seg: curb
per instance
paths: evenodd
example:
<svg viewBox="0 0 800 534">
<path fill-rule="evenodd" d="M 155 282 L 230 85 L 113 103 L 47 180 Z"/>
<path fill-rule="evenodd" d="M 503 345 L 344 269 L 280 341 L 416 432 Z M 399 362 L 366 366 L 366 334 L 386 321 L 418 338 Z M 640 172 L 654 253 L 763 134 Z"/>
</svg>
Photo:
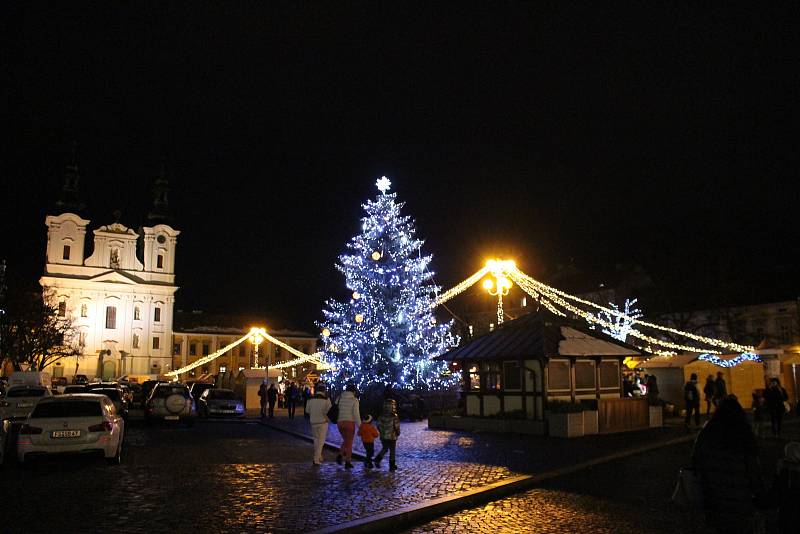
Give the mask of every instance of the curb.
<svg viewBox="0 0 800 534">
<path fill-rule="evenodd" d="M 271 424 L 268 422 L 262 420 L 258 422 L 263 426 L 277 430 L 291 435 L 309 442 L 313 443 L 313 438 L 304 433 L 281 427 L 281 426 Z M 329 441 L 325 441 L 324 448 L 338 452 L 341 447 L 340 445 Z M 354 449 L 352 451 L 352 456 L 354 459 L 365 460 L 366 456 L 360 452 L 359 452 Z"/>
<path fill-rule="evenodd" d="M 310 534 L 355 533 L 403 530 L 442 516 L 535 488 L 543 482 L 615 460 L 694 440 L 696 436 L 694 433 L 686 436 L 622 451 L 550 471 L 537 475 L 522 475 L 456 494 L 427 500 L 392 511 L 362 518 L 317 530 Z"/>
</svg>

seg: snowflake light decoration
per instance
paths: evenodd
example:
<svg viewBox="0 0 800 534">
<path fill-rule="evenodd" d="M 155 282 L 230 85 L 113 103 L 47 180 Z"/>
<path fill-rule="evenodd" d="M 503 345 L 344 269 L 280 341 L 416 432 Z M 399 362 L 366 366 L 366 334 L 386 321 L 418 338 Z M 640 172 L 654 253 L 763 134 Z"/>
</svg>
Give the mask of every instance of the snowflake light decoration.
<svg viewBox="0 0 800 534">
<path fill-rule="evenodd" d="M 376 181 L 376 185 L 383 195 L 389 190 L 391 186 L 391 182 L 386 176 L 382 176 L 381 178 Z"/>
</svg>

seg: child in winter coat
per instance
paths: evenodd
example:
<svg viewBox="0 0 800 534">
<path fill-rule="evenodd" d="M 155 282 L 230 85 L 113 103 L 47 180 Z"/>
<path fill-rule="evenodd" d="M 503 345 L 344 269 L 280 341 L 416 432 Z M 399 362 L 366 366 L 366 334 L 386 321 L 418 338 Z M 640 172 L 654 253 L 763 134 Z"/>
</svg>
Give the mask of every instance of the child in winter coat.
<svg viewBox="0 0 800 534">
<path fill-rule="evenodd" d="M 380 462 L 388 450 L 389 453 L 389 468 L 392 472 L 397 469 L 396 460 L 396 443 L 400 433 L 400 422 L 397 413 L 395 400 L 389 399 L 383 402 L 383 412 L 378 421 L 380 430 L 380 438 L 382 446 L 382 450 L 375 458 L 375 466 L 380 468 Z"/>
<path fill-rule="evenodd" d="M 379 437 L 379 432 L 372 423 L 373 419 L 371 415 L 367 415 L 362 421 L 358 434 L 362 441 L 366 453 L 365 468 L 373 468 L 374 443 L 375 439 Z"/>
</svg>

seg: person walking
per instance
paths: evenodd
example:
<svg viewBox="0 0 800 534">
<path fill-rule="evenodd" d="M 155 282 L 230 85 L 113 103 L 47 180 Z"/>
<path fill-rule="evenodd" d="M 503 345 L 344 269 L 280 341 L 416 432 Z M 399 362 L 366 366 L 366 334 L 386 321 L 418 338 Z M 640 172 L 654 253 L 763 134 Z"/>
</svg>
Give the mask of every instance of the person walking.
<svg viewBox="0 0 800 534">
<path fill-rule="evenodd" d="M 352 450 L 353 442 L 356 431 L 356 425 L 361 422 L 360 407 L 358 399 L 356 397 L 356 386 L 349 382 L 338 400 L 339 412 L 337 426 L 343 440 L 337 459 L 337 463 L 341 464 L 343 460 L 347 469 L 353 468 L 352 461 Z"/>
<path fill-rule="evenodd" d="M 713 402 L 716 409 L 724 399 L 727 395 L 726 383 L 723 377 L 724 375 L 721 371 L 717 372 L 717 377 L 714 383 L 714 391 Z"/>
<path fill-rule="evenodd" d="M 265 378 L 259 388 L 258 395 L 260 398 L 260 418 L 266 418 L 266 409 L 268 397 L 267 394 L 268 390 L 267 379 Z"/>
<path fill-rule="evenodd" d="M 713 375 L 708 374 L 703 390 L 707 407 L 707 416 L 709 416 L 711 412 L 710 410 L 713 402 L 715 391 L 715 385 Z"/>
<path fill-rule="evenodd" d="M 735 396 L 728 396 L 721 400 L 711 418 L 699 433 L 694 446 L 691 463 L 694 470 L 699 475 L 703 506 L 707 527 L 718 533 L 733 534 L 758 532 L 763 525 L 764 518 L 758 511 L 757 505 L 765 502 L 767 496 L 758 459 L 757 443 L 744 411 Z"/>
<path fill-rule="evenodd" d="M 327 398 L 325 385 L 320 383 L 316 385 L 314 394 L 309 400 L 307 404 L 307 410 L 309 417 L 314 447 L 314 454 L 312 462 L 312 466 L 320 466 L 323 460 L 322 453 L 327 435 L 329 423 L 327 415 L 331 407 L 331 401 Z"/>
<path fill-rule="evenodd" d="M 303 389 L 302 396 L 304 413 L 304 417 L 307 418 L 309 417 L 307 410 L 307 403 L 308 401 L 311 397 L 311 391 L 310 387 L 306 385 Z"/>
<path fill-rule="evenodd" d="M 692 412 L 694 412 L 695 426 L 700 427 L 700 401 L 699 392 L 697 386 L 697 374 L 693 373 L 690 376 L 690 380 L 685 384 L 684 391 L 684 397 L 686 410 L 685 425 L 688 432 L 691 420 Z"/>
<path fill-rule="evenodd" d="M 764 425 L 766 410 L 765 402 L 763 396 L 757 391 L 753 391 L 752 396 L 753 429 L 756 437 L 761 438 L 765 437 Z"/>
<path fill-rule="evenodd" d="M 274 418 L 274 410 L 277 399 L 278 393 L 274 383 L 269 386 L 267 391 L 268 411 L 268 416 L 270 419 Z"/>
<path fill-rule="evenodd" d="M 391 472 L 397 469 L 396 460 L 396 443 L 400 433 L 400 422 L 397 413 L 397 406 L 395 401 L 391 399 L 387 399 L 383 404 L 382 413 L 378 421 L 380 432 L 380 437 L 382 448 L 380 452 L 375 458 L 375 466 L 380 468 L 380 463 L 386 453 L 389 452 L 389 468 Z"/>
<path fill-rule="evenodd" d="M 372 423 L 373 419 L 371 415 L 367 415 L 362 421 L 358 434 L 363 444 L 366 454 L 364 465 L 368 469 L 373 468 L 374 444 L 375 439 L 379 437 L 379 432 Z"/>
<path fill-rule="evenodd" d="M 286 392 L 286 399 L 288 414 L 288 419 L 294 419 L 296 407 L 297 402 L 298 392 L 297 388 L 294 382 L 291 382 Z"/>
<path fill-rule="evenodd" d="M 763 395 L 767 411 L 770 416 L 771 428 L 773 437 L 779 437 L 782 429 L 782 419 L 786 409 L 784 403 L 789 399 L 786 390 L 780 386 L 779 379 L 773 377 L 770 381 L 769 387 L 765 390 Z"/>
</svg>

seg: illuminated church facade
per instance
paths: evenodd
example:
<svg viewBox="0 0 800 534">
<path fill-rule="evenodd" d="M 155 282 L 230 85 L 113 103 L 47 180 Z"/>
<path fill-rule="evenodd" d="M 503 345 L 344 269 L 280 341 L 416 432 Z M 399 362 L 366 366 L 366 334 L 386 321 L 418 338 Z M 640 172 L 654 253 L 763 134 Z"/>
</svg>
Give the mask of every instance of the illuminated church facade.
<svg viewBox="0 0 800 534">
<path fill-rule="evenodd" d="M 125 375 L 157 375 L 170 371 L 172 365 L 173 311 L 175 296 L 175 259 L 178 231 L 168 224 L 167 207 L 168 184 L 163 172 L 155 181 L 153 206 L 144 224 L 136 231 L 117 221 L 94 228 L 92 253 L 86 252 L 86 235 L 91 221 L 77 215 L 83 207 L 78 200 L 78 166 L 74 163 L 68 167 L 61 199 L 56 205 L 59 214 L 46 216 L 47 236 L 45 269 L 39 284 L 57 305 L 59 315 L 70 317 L 78 333 L 78 344 L 82 352 L 79 356 L 65 358 L 45 369 L 54 377 L 65 377 L 70 381 L 77 374 L 110 379 Z"/>
</svg>

